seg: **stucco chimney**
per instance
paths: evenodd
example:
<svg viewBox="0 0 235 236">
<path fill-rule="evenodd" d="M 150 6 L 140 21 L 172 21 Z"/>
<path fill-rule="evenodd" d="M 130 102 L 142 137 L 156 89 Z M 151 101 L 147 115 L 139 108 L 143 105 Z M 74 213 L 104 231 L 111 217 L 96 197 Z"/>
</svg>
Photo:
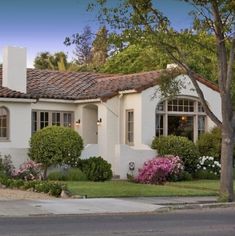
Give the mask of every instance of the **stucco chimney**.
<svg viewBox="0 0 235 236">
<path fill-rule="evenodd" d="M 26 48 L 13 47 L 9 46 L 3 49 L 3 73 L 2 86 L 14 90 L 21 92 L 26 93 L 27 82 L 26 79 Z"/>
</svg>

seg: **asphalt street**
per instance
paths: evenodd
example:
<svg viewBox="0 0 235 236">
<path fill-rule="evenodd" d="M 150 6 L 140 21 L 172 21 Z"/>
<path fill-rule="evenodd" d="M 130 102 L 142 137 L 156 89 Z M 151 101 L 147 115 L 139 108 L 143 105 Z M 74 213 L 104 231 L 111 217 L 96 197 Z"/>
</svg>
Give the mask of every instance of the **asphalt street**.
<svg viewBox="0 0 235 236">
<path fill-rule="evenodd" d="M 235 236 L 235 210 L 234 206 L 229 208 L 203 209 L 185 210 L 156 213 L 142 214 L 136 213 L 134 214 L 96 215 L 44 216 L 24 217 L 0 217 L 0 236 L 47 236 L 51 235 L 56 236 L 99 236 L 108 236 L 112 235 L 131 236 L 151 236 L 156 235 L 193 236 Z"/>
</svg>

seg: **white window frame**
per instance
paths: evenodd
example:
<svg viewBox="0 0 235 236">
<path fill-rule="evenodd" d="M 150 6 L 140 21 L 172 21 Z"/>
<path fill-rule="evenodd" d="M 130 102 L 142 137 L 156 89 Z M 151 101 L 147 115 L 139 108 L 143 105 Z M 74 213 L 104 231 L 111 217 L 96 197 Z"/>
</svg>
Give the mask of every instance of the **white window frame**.
<svg viewBox="0 0 235 236">
<path fill-rule="evenodd" d="M 9 139 L 10 129 L 10 121 L 9 123 L 10 117 L 10 113 L 8 108 L 4 106 L 1 106 L 0 109 L 3 109 L 6 113 L 6 127 L 3 128 L 6 128 L 6 136 L 4 136 L 0 137 L 0 141 L 2 142 L 3 141 L 9 141 L 10 137 Z M 0 121 L 1 123 L 1 119 Z M 0 128 L 2 128 L 1 126 Z"/>
<path fill-rule="evenodd" d="M 126 119 L 125 117 L 126 123 L 125 121 L 126 127 L 125 132 L 126 134 L 125 143 L 130 146 L 134 146 L 134 113 L 134 109 L 127 109 L 125 113 Z M 133 131 L 129 130 L 129 125 L 127 125 L 131 122 L 128 119 L 128 115 L 129 113 L 133 113 L 133 119 L 131 123 L 132 123 L 132 130 Z M 131 133 L 132 134 L 132 138 L 133 140 L 129 140 L 129 135 L 127 135 Z"/>
<path fill-rule="evenodd" d="M 200 116 L 204 116 L 205 118 L 205 132 L 206 132 L 208 128 L 207 122 L 207 118 L 206 113 L 202 111 L 198 111 L 198 104 L 200 103 L 199 99 L 194 97 L 188 96 L 178 96 L 171 99 L 172 100 L 179 99 L 183 99 L 193 101 L 194 103 L 194 111 L 187 112 L 183 111 L 168 111 L 168 102 L 171 101 L 168 99 L 167 99 L 160 101 L 157 105 L 155 115 L 155 120 L 157 115 L 163 115 L 163 135 L 166 136 L 168 135 L 168 116 L 193 116 L 193 141 L 196 142 L 198 138 L 198 117 Z M 158 105 L 160 104 L 163 103 L 163 110 L 158 110 Z M 155 131 L 157 128 L 158 127 L 155 127 Z"/>
</svg>

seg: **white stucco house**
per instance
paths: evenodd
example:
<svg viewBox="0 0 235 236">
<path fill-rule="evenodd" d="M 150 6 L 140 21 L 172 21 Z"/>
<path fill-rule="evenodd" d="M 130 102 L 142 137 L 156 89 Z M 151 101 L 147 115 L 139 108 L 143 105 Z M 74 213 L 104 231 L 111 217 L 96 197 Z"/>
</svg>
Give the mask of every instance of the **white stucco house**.
<svg viewBox="0 0 235 236">
<path fill-rule="evenodd" d="M 73 128 L 83 137 L 85 148 L 81 157 L 86 158 L 93 156 L 101 156 L 112 164 L 113 173 L 121 178 L 126 178 L 129 162 L 135 162 L 135 172 L 141 166 L 145 160 L 153 158 L 157 153 L 149 147 L 155 136 L 173 134 L 186 136 L 195 142 L 199 134 L 209 130 L 214 124 L 204 112 L 190 79 L 185 76 L 180 76 L 176 79 L 183 79 L 187 86 L 181 91 L 180 95 L 170 100 L 162 98 L 156 91 L 160 71 L 155 71 L 126 75 L 112 75 L 92 73 L 63 72 L 33 69 L 26 69 L 26 48 L 8 47 L 4 49 L 3 65 L 0 69 L 0 154 L 11 154 L 15 165 L 22 163 L 27 157 L 30 136 L 37 130 L 49 125 L 61 125 Z M 212 111 L 221 119 L 220 100 L 217 86 L 209 81 L 199 77 L 198 82 Z M 152 98 L 155 92 L 157 96 Z"/>
</svg>

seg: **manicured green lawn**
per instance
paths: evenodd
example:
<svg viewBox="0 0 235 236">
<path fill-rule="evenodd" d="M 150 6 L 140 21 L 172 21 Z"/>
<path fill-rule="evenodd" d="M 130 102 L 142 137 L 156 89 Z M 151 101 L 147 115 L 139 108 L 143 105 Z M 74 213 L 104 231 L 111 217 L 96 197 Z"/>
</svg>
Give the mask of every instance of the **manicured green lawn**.
<svg viewBox="0 0 235 236">
<path fill-rule="evenodd" d="M 218 195 L 219 184 L 219 180 L 198 180 L 192 181 L 172 182 L 165 185 L 151 185 L 131 183 L 126 181 L 115 180 L 117 181 L 97 182 L 67 182 L 68 189 L 70 190 L 73 195 L 78 195 L 82 196 L 86 195 L 91 198 L 98 197 L 130 197 L 153 196 L 207 196 L 214 196 Z M 235 180 L 234 182 L 234 188 L 235 186 Z"/>
</svg>

